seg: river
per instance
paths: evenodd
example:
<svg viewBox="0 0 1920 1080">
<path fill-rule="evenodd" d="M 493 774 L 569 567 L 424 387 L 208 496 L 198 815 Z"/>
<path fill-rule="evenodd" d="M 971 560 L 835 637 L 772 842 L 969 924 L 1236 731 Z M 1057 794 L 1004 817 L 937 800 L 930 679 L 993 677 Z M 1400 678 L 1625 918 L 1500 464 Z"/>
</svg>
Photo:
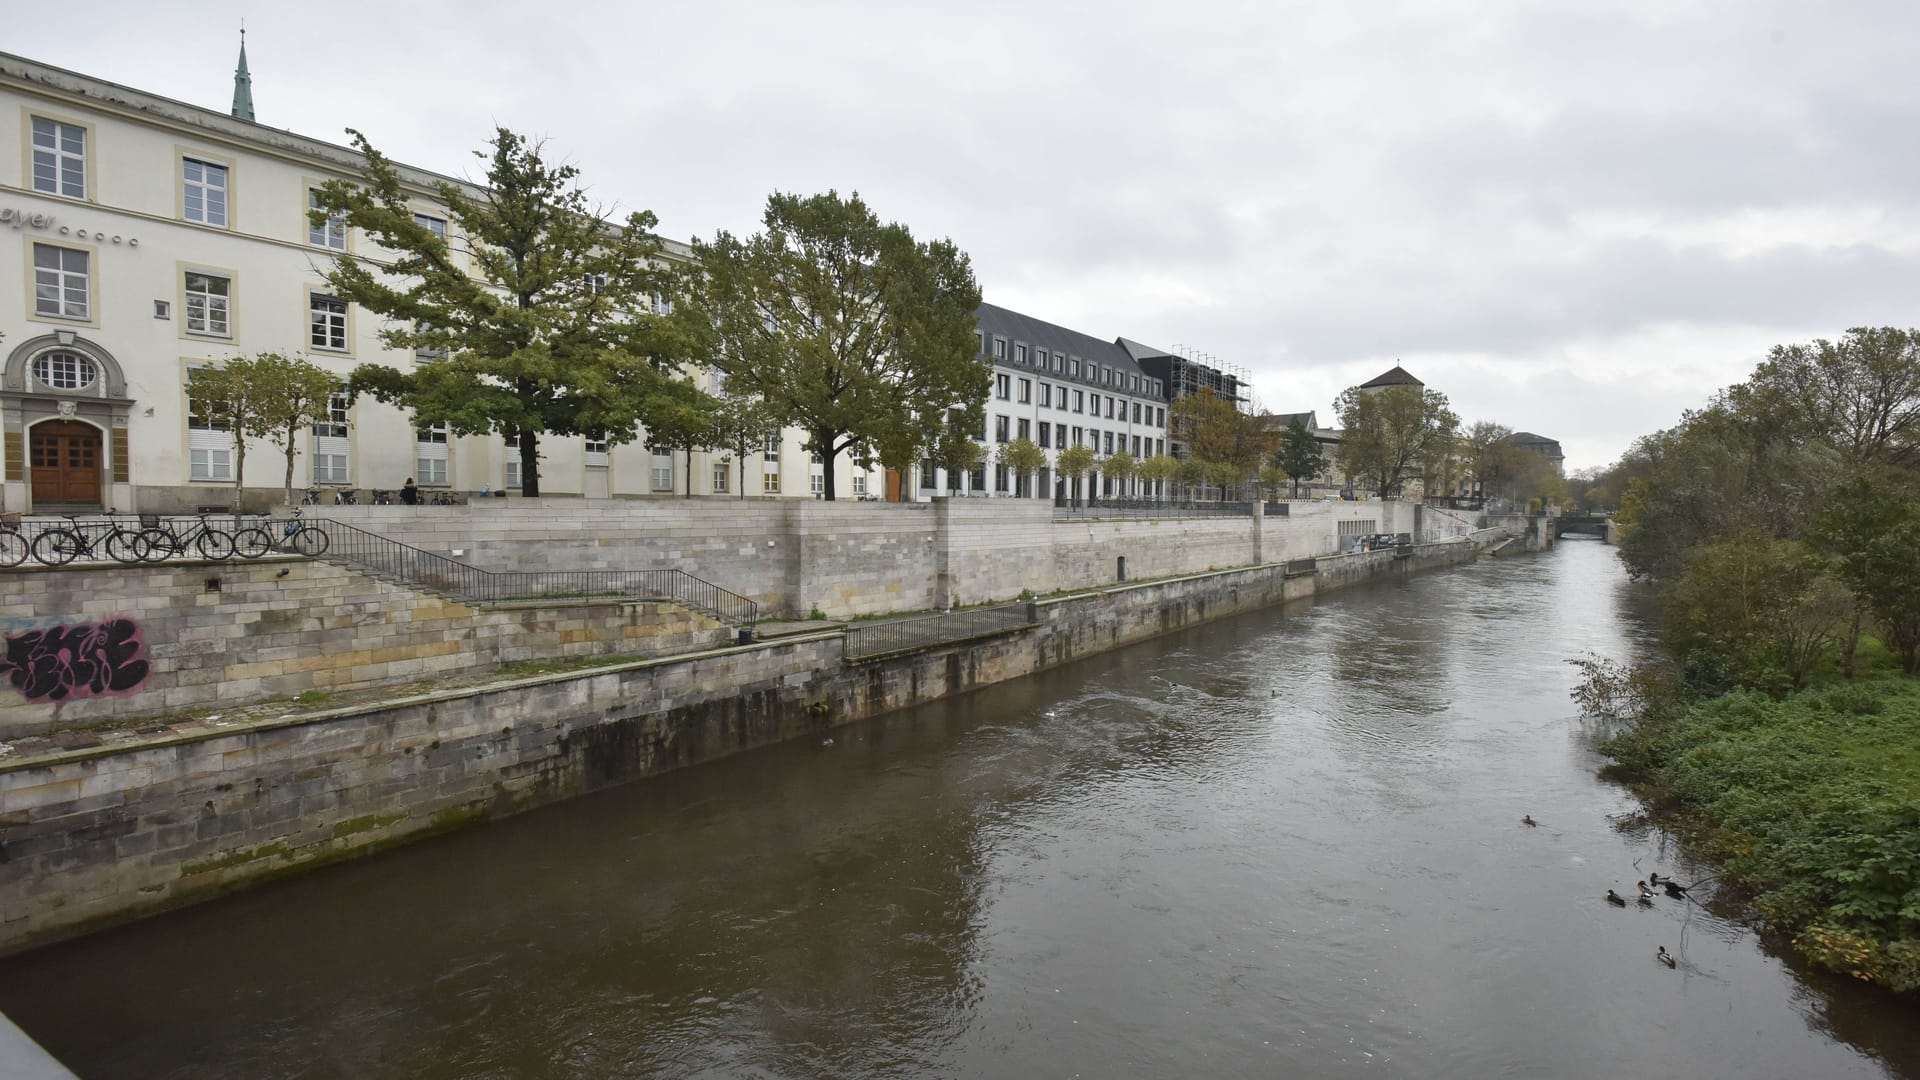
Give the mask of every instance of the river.
<svg viewBox="0 0 1920 1080">
<path fill-rule="evenodd" d="M 1694 904 L 1613 908 L 1602 897 L 1654 871 L 1695 876 L 1658 832 L 1636 823 L 1632 796 L 1594 777 L 1599 760 L 1567 697 L 1578 653 L 1627 654 L 1648 632 L 1610 548 L 1574 541 L 1547 555 L 1498 560 L 1339 593 L 1315 605 L 1227 620 L 955 700 L 838 730 L 830 744 L 788 744 L 677 773 L 0 962 L 0 1008 L 84 1077 L 1577 1077 L 1920 1077 L 1920 1026 L 1905 1006 L 1857 984 L 1793 970 L 1750 933 Z M 1675 971 L 1654 960 L 1663 945 L 1680 959 Z"/>
</svg>

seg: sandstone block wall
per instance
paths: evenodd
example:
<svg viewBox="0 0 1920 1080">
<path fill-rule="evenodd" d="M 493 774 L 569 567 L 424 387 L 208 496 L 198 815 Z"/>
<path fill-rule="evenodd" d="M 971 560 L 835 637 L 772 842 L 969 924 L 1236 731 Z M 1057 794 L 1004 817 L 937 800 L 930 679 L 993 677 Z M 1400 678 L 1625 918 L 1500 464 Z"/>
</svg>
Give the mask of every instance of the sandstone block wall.
<svg viewBox="0 0 1920 1080">
<path fill-rule="evenodd" d="M 5 632 L 4 681 L 0 681 L 0 738 L 219 705 L 231 706 L 313 690 L 344 691 L 402 683 L 516 662 L 612 655 L 665 655 L 720 643 L 730 631 L 713 620 L 675 605 L 559 602 L 481 610 L 323 562 L 298 560 L 148 566 L 99 566 L 0 571 L 0 629 Z"/>
</svg>

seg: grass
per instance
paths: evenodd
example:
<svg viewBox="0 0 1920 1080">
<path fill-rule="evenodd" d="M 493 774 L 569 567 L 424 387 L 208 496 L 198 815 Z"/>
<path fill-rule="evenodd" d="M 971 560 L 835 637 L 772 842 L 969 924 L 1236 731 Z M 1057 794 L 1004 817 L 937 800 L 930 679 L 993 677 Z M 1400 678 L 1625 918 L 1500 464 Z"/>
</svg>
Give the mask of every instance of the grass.
<svg viewBox="0 0 1920 1080">
<path fill-rule="evenodd" d="M 497 675 L 508 678 L 515 678 L 568 672 L 647 660 L 648 656 L 639 654 L 580 658 L 568 660 L 538 661 L 525 661 L 500 665 L 496 670 Z"/>
<path fill-rule="evenodd" d="M 1772 928 L 1791 935 L 1794 947 L 1815 964 L 1899 991 L 1920 991 L 1920 679 L 1885 674 L 1821 686 L 1778 699 L 1744 689 L 1693 705 L 1663 709 L 1610 740 L 1603 749 L 1616 763 L 1611 770 L 1675 814 L 1720 869 L 1720 881 L 1748 897 Z"/>
</svg>

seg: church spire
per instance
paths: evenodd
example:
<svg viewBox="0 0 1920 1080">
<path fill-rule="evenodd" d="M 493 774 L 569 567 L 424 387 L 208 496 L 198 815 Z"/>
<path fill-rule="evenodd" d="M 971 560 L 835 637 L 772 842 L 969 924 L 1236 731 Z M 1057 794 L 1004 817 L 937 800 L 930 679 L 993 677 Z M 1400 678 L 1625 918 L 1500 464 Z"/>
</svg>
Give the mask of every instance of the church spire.
<svg viewBox="0 0 1920 1080">
<path fill-rule="evenodd" d="M 234 76 L 234 89 L 231 116 L 251 122 L 255 119 L 251 90 L 251 80 L 248 68 L 245 47 L 245 31 L 242 25 L 241 32 L 241 43 L 238 64 Z"/>
</svg>

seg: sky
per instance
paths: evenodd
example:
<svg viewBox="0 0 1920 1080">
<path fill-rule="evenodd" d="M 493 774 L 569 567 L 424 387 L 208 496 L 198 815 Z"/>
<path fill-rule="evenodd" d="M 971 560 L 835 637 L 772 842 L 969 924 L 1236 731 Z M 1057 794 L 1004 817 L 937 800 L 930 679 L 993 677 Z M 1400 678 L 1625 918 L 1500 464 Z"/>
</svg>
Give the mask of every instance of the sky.
<svg viewBox="0 0 1920 1080">
<path fill-rule="evenodd" d="M 969 3 L 574 3 L 552 8 L 478 0 L 297 5 L 141 2 L 56 6 L 8 23 L 3 50 L 195 104 L 226 109 L 243 17 L 259 122 L 338 142 L 351 125 L 393 158 L 437 171 L 477 176 L 473 153 L 499 124 L 546 140 L 612 209 L 651 209 L 670 238 L 754 231 L 768 192 L 857 191 L 883 216 L 967 250 L 988 301 L 1091 334 L 1191 350 L 1251 371 L 1262 407 L 1331 416 L 1335 396 L 1398 363 L 1447 396 L 1464 423 L 1486 419 L 1560 439 L 1570 468 L 1602 465 L 1747 373 L 1772 345 L 1836 337 L 1853 325 L 1914 325 L 1920 283 L 1920 5 L 1907 0 L 1404 3 Z"/>
</svg>

